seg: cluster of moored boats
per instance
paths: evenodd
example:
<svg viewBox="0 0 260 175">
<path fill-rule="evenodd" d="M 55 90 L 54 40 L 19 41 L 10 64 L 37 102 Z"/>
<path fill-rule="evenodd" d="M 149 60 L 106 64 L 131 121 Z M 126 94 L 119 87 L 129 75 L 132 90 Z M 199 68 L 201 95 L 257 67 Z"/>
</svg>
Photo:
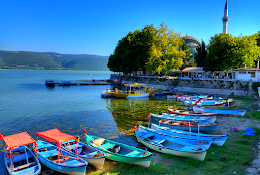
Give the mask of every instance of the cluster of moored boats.
<svg viewBox="0 0 260 175">
<path fill-rule="evenodd" d="M 88 135 L 85 129 L 86 143 L 80 142 L 79 138 L 62 132 L 57 129 L 50 130 L 36 133 L 36 141 L 26 132 L 16 134 L 8 136 L 2 136 L 0 133 L 0 137 L 4 142 L 5 150 L 4 159 L 7 170 L 10 174 L 40 174 L 42 164 L 51 169 L 61 173 L 77 175 L 84 174 L 86 170 L 86 166 L 90 164 L 98 169 L 102 169 L 104 164 L 105 158 L 115 161 L 128 163 L 145 167 L 149 167 L 152 159 L 152 153 L 144 149 L 131 146 L 121 143 L 95 136 Z M 182 157 L 186 157 L 202 161 L 204 160 L 207 152 L 211 145 L 215 144 L 219 146 L 223 145 L 228 137 L 227 135 L 220 135 L 208 134 L 208 132 L 215 132 L 219 123 L 215 123 L 217 114 L 225 114 L 244 115 L 246 110 L 235 108 L 231 106 L 218 107 L 210 106 L 203 106 L 203 102 L 200 106 L 193 106 L 193 111 L 180 110 L 168 108 L 168 113 L 163 113 L 160 115 L 150 113 L 147 118 L 151 127 L 147 127 L 139 125 L 135 133 L 138 142 L 153 150 L 160 152 Z M 192 98 L 185 95 L 183 98 Z M 31 150 L 28 145 L 33 145 Z"/>
</svg>

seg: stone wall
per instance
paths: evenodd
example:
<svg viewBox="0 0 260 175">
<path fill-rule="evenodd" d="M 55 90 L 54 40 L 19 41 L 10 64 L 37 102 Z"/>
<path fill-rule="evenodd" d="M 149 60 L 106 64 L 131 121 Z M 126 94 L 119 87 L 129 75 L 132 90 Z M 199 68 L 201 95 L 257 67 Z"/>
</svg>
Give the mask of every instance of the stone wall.
<svg viewBox="0 0 260 175">
<path fill-rule="evenodd" d="M 124 81 L 125 83 L 134 82 L 142 83 L 147 84 L 152 86 L 156 86 L 160 85 L 162 88 L 162 90 L 173 90 L 173 93 L 185 92 L 189 92 L 203 94 L 207 94 L 227 96 L 242 96 L 258 98 L 258 94 L 256 90 L 253 90 L 252 86 L 254 82 L 248 81 L 235 81 L 213 80 L 202 80 L 176 79 L 156 77 L 142 76 L 128 76 L 122 75 L 112 74 L 110 78 L 112 80 L 113 80 L 117 79 L 119 83 L 120 82 Z"/>
</svg>

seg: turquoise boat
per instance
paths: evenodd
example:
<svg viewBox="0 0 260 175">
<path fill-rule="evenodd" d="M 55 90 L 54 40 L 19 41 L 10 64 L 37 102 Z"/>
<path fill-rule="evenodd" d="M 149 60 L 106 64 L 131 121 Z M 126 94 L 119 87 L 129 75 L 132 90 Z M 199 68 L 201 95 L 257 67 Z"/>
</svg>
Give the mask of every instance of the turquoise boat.
<svg viewBox="0 0 260 175">
<path fill-rule="evenodd" d="M 78 141 L 78 137 L 71 136 L 62 132 L 57 129 L 53 129 L 47 131 L 36 133 L 37 137 L 41 137 L 49 142 L 42 141 L 43 140 L 37 140 L 37 153 L 40 162 L 51 169 L 58 172 L 67 174 L 72 175 L 84 175 L 86 170 L 86 166 L 88 165 L 88 162 L 83 159 L 79 157 L 78 153 L 77 151 L 77 155 L 75 155 L 67 151 L 61 147 L 61 143 L 69 140 L 73 140 L 77 145 Z M 48 143 L 52 142 L 57 144 L 55 145 Z"/>
<path fill-rule="evenodd" d="M 199 137 L 195 138 L 182 137 L 167 133 L 168 132 L 163 132 L 159 131 L 139 125 L 138 127 L 138 131 L 149 133 L 153 134 L 153 133 L 161 135 L 161 137 L 164 137 L 171 140 L 178 142 L 183 142 L 194 145 L 205 148 L 205 149 L 209 149 L 209 148 L 213 142 L 213 140 L 211 139 L 197 138 Z"/>
<path fill-rule="evenodd" d="M 217 114 L 230 115 L 235 115 L 244 116 L 247 111 L 246 109 L 237 109 L 232 106 L 228 107 L 229 106 L 219 107 L 207 107 L 193 106 L 193 111 L 196 112 L 207 112 L 211 113 L 213 112 Z"/>
<path fill-rule="evenodd" d="M 150 122 L 154 123 L 157 122 L 162 119 L 177 121 L 188 122 L 206 123 L 209 123 L 210 119 L 208 118 L 202 117 L 204 118 L 192 118 L 180 116 L 180 118 L 178 115 L 172 116 L 170 116 L 166 114 L 162 115 L 154 114 L 151 113 L 150 116 Z"/>
<path fill-rule="evenodd" d="M 222 146 L 224 144 L 228 137 L 228 135 L 215 135 L 199 133 L 189 132 L 181 130 L 173 129 L 172 129 L 168 127 L 160 126 L 152 123 L 151 128 L 165 134 L 170 135 L 181 137 L 195 139 L 209 139 L 213 140 L 213 144 L 215 144 L 219 146 Z"/>
<path fill-rule="evenodd" d="M 111 160 L 137 165 L 149 168 L 152 157 L 152 153 L 149 152 L 142 149 L 120 143 L 106 139 L 95 136 L 87 135 L 86 133 L 86 140 L 89 145 L 98 149 L 106 154 L 106 156 L 105 157 Z"/>
<path fill-rule="evenodd" d="M 10 175 L 25 175 L 29 174 L 32 175 L 36 175 L 40 174 L 41 168 L 41 166 L 38 160 L 38 159 L 33 153 L 26 145 L 32 144 L 36 145 L 36 141 L 26 132 L 22 132 L 24 133 L 20 133 L 3 137 L 0 133 L 0 139 L 3 139 L 5 147 L 5 152 L 4 157 L 5 165 L 7 170 Z"/>
<path fill-rule="evenodd" d="M 137 131 L 135 131 L 136 137 L 137 137 L 137 141 L 149 148 L 162 153 L 171 154 L 176 156 L 192 158 L 193 159 L 203 161 L 205 158 L 207 152 L 205 148 L 200 147 L 190 144 L 183 142 L 175 141 L 154 133 L 149 133 Z"/>
</svg>

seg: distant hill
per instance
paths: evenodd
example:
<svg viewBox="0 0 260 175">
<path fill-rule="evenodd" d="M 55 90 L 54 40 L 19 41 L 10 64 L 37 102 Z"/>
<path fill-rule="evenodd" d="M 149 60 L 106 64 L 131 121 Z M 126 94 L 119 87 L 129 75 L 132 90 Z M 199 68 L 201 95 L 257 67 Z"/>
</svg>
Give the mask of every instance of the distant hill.
<svg viewBox="0 0 260 175">
<path fill-rule="evenodd" d="M 12 68 L 21 69 L 65 69 L 98 71 L 96 70 L 107 71 L 110 70 L 107 68 L 108 56 L 101 56 L 85 54 L 61 54 L 53 52 L 39 52 L 17 51 L 0 51 L 0 68 L 9 68 L 14 69 Z"/>
</svg>

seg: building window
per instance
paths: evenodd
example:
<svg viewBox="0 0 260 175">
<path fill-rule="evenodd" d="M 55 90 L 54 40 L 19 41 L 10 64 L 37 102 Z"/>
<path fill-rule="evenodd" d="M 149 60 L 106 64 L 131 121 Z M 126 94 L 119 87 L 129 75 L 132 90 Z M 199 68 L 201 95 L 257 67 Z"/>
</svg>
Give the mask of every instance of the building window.
<svg viewBox="0 0 260 175">
<path fill-rule="evenodd" d="M 240 74 L 246 74 L 246 71 L 242 71 L 240 72 L 238 73 Z"/>
</svg>

